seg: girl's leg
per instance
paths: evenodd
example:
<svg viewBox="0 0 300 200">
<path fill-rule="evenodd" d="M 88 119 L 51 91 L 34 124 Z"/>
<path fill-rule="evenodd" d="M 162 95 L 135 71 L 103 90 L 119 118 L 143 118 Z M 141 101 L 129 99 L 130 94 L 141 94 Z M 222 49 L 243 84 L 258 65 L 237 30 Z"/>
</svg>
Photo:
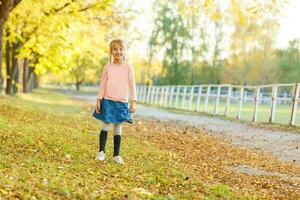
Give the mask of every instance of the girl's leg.
<svg viewBox="0 0 300 200">
<path fill-rule="evenodd" d="M 122 124 L 121 123 L 119 124 L 114 124 L 114 156 L 119 156 L 120 149 L 121 143 L 122 128 Z"/>
<path fill-rule="evenodd" d="M 107 139 L 107 136 L 110 124 L 108 123 L 102 122 L 102 127 L 99 137 L 99 152 L 103 151 L 104 152 L 105 152 L 105 148 Z"/>
</svg>

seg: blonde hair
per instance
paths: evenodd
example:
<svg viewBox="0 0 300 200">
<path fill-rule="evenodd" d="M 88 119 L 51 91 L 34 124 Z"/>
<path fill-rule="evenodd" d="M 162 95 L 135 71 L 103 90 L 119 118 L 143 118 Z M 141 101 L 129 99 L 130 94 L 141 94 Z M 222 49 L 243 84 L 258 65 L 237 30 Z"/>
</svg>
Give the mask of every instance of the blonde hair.
<svg viewBox="0 0 300 200">
<path fill-rule="evenodd" d="M 112 56 L 111 58 L 112 53 L 112 49 L 116 44 L 120 45 L 123 49 L 125 49 L 125 45 L 123 40 L 119 39 L 115 39 L 111 41 L 110 44 L 110 50 L 109 61 L 112 62 Z M 124 63 L 125 59 L 125 55 L 123 55 L 123 58 L 122 60 Z"/>
</svg>

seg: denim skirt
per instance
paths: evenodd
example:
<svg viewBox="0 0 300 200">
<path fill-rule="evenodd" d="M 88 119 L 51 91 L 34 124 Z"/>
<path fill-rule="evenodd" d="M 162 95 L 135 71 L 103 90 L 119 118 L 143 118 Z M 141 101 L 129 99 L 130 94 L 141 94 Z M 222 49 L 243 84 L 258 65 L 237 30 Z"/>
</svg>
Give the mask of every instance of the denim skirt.
<svg viewBox="0 0 300 200">
<path fill-rule="evenodd" d="M 96 113 L 96 112 L 94 109 L 93 117 L 104 122 L 109 123 L 118 124 L 124 122 L 132 123 L 133 122 L 132 117 L 130 111 L 129 113 L 128 103 L 110 100 L 109 99 L 105 99 L 103 98 L 101 102 L 100 111 L 100 113 Z"/>
</svg>

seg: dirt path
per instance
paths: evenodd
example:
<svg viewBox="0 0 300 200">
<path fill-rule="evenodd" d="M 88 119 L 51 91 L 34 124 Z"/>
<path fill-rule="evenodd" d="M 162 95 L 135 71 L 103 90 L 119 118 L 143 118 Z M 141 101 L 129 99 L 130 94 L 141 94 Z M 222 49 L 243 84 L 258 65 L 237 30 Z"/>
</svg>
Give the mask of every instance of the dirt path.
<svg viewBox="0 0 300 200">
<path fill-rule="evenodd" d="M 141 105 L 137 105 L 137 111 L 134 115 L 134 117 L 139 117 L 154 118 L 161 121 L 176 121 L 188 125 L 196 126 L 204 129 L 210 132 L 210 134 L 223 136 L 224 139 L 234 145 L 246 147 L 253 149 L 260 150 L 266 153 L 274 156 L 282 160 L 300 165 L 300 134 L 282 131 L 277 131 L 258 128 L 236 122 L 213 118 L 208 117 L 176 113 L 156 108 L 152 108 Z M 95 96 L 93 95 L 81 94 L 71 95 L 76 98 L 83 99 L 94 104 L 95 100 Z"/>
<path fill-rule="evenodd" d="M 233 144 L 239 146 L 245 146 L 254 149 L 261 150 L 277 157 L 283 160 L 300 164 L 300 134 L 293 133 L 280 131 L 275 131 L 258 128 L 253 127 L 248 125 L 230 121 L 213 118 L 183 114 L 175 113 L 155 108 L 151 108 L 144 106 L 138 105 L 136 115 L 144 117 L 150 117 L 165 121 L 171 120 L 182 121 L 186 123 L 191 125 L 200 126 L 205 129 L 211 132 L 211 134 L 218 134 L 223 136 Z"/>
<path fill-rule="evenodd" d="M 168 156 L 177 162 L 183 163 L 182 169 L 188 169 L 192 171 L 193 175 L 197 175 L 197 179 L 205 181 L 205 184 L 216 183 L 222 183 L 238 190 L 255 196 L 259 199 L 295 199 L 299 200 L 300 196 L 300 166 L 293 163 L 281 161 L 275 157 L 260 151 L 256 151 L 249 148 L 235 146 L 223 141 L 221 136 L 208 134 L 205 130 L 196 126 L 186 126 L 186 124 L 169 121 L 162 121 L 145 117 L 137 117 L 134 126 L 125 124 L 124 133 L 128 136 L 132 136 L 138 139 L 143 145 L 153 144 L 160 149 L 164 149 L 168 152 Z M 248 199 L 246 198 L 224 198 L 220 197 L 216 199 Z"/>
</svg>

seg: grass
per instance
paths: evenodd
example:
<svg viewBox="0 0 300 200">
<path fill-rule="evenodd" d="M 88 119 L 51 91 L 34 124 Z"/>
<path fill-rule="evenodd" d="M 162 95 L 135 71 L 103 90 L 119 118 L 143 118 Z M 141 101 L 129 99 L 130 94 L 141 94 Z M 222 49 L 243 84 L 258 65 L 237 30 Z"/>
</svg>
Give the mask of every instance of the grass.
<svg viewBox="0 0 300 200">
<path fill-rule="evenodd" d="M 153 143 L 141 141 L 133 135 L 127 136 L 125 129 L 123 139 L 122 154 L 127 164 L 123 166 L 112 163 L 110 159 L 102 163 L 95 161 L 94 157 L 98 147 L 98 135 L 93 133 L 99 131 L 99 124 L 90 117 L 91 111 L 89 107 L 84 107 L 82 103 L 72 101 L 64 95 L 44 90 L 38 90 L 30 94 L 21 94 L 15 97 L 0 96 L 0 103 L 0 185 L 0 198 L 9 199 L 13 198 L 28 199 L 196 199 L 213 198 L 219 196 L 219 192 L 209 189 L 215 185 L 206 185 L 204 181 L 198 179 L 191 170 L 184 169 L 183 165 L 170 157 L 168 151 L 157 147 Z M 112 156 L 112 139 L 110 135 L 107 150 L 107 159 Z M 234 192 L 228 196 L 235 199 L 244 196 Z"/>
<path fill-rule="evenodd" d="M 289 124 L 291 115 L 291 103 L 289 104 L 282 105 L 276 104 L 275 118 L 274 123 L 281 124 Z M 269 122 L 270 112 L 271 114 L 271 105 L 263 104 L 259 104 L 258 108 L 257 119 L 258 122 Z M 254 109 L 254 103 L 249 103 L 243 102 L 241 113 L 241 120 L 252 121 Z M 238 110 L 238 103 L 231 102 L 228 114 L 228 118 L 236 118 Z M 177 108 L 185 110 L 189 110 L 189 102 L 190 100 L 188 96 L 183 104 L 183 99 L 181 95 L 178 99 Z M 226 103 L 226 99 L 220 98 L 218 110 L 218 114 L 224 115 L 225 111 Z M 215 98 L 210 97 L 208 102 L 207 109 L 207 113 L 214 113 L 215 103 Z M 295 124 L 300 127 L 300 107 L 299 105 L 296 114 L 296 119 Z M 201 96 L 200 105 L 200 112 L 204 112 L 204 106 L 205 98 Z M 197 108 L 196 97 L 194 97 L 191 106 L 191 110 L 196 110 Z M 172 102 L 172 106 L 175 106 L 176 102 L 176 98 L 174 97 Z M 155 105 L 160 105 L 160 103 L 156 103 Z"/>
<path fill-rule="evenodd" d="M 273 129 L 277 129 L 296 132 L 300 132 L 300 106 L 298 106 L 296 117 L 296 126 L 290 126 L 289 123 L 291 111 L 291 105 L 276 105 L 275 119 L 273 123 L 269 123 L 270 114 L 271 110 L 270 106 L 264 104 L 260 104 L 258 109 L 257 118 L 257 122 L 252 122 L 254 106 L 250 103 L 243 103 L 241 117 L 238 121 L 242 123 L 246 123 L 252 125 L 260 127 L 265 127 Z M 230 108 L 228 113 L 228 117 L 224 116 L 226 104 L 225 100 L 220 99 L 218 111 L 218 115 L 212 114 L 214 113 L 215 103 L 211 97 L 209 101 L 207 107 L 207 112 L 204 112 L 204 98 L 201 98 L 200 105 L 200 109 L 198 113 L 196 110 L 197 106 L 194 98 L 190 111 L 189 108 L 189 100 L 187 98 L 182 108 L 182 100 L 181 96 L 178 100 L 178 109 L 167 107 L 162 108 L 175 112 L 183 112 L 191 114 L 199 115 L 216 117 L 229 120 L 236 120 L 237 113 L 238 109 L 238 103 L 231 103 Z M 160 103 L 154 104 L 146 104 L 144 105 L 155 107 L 162 107 Z M 174 98 L 173 101 L 172 106 L 175 106 L 176 102 Z"/>
<path fill-rule="evenodd" d="M 101 125 L 91 117 L 92 108 L 79 101 L 70 100 L 67 96 L 46 90 L 37 90 L 30 94 L 21 94 L 14 97 L 0 96 L 0 198 L 7 199 L 272 199 L 277 197 L 292 198 L 297 198 L 295 191 L 299 191 L 299 185 L 289 180 L 282 180 L 277 177 L 259 177 L 237 173 L 227 170 L 226 166 L 236 165 L 240 164 L 259 167 L 292 175 L 297 174 L 298 168 L 290 164 L 284 163 L 266 155 L 241 148 L 232 147 L 217 139 L 206 135 L 202 130 L 185 128 L 179 125 L 148 120 L 141 120 L 137 119 L 133 125 L 125 124 L 123 132 L 123 140 L 121 152 L 126 164 L 122 166 L 116 164 L 111 161 L 112 151 L 112 137 L 110 133 L 107 145 L 107 160 L 101 163 L 93 159 L 98 149 L 98 133 Z M 191 136 L 197 133 L 199 137 Z"/>
<path fill-rule="evenodd" d="M 275 117 L 274 122 L 276 128 L 279 125 L 289 125 L 291 116 L 291 103 L 283 105 L 277 104 L 276 107 Z M 257 116 L 257 122 L 268 123 L 269 121 L 271 110 L 271 105 L 263 104 L 259 104 Z M 253 117 L 254 105 L 253 103 L 249 103 L 243 102 L 241 114 L 241 120 L 246 121 L 252 121 Z M 238 104 L 231 102 L 230 107 L 228 114 L 228 118 L 232 119 L 236 119 L 238 108 Z M 98 92 L 98 87 L 92 86 L 81 86 L 81 92 L 89 93 L 94 94 Z M 186 100 L 182 108 L 182 96 L 179 96 L 178 101 L 178 109 L 189 110 L 189 98 L 187 93 Z M 226 98 L 220 98 L 218 116 L 223 116 L 225 112 L 226 102 Z M 215 105 L 215 98 L 211 97 L 210 96 L 207 109 L 208 113 L 213 113 Z M 300 124 L 300 106 L 299 104 L 296 113 L 296 119 L 295 123 L 299 128 Z M 205 97 L 201 97 L 200 112 L 204 112 L 204 105 Z M 197 101 L 195 96 L 192 103 L 192 110 L 196 110 L 197 106 L 196 101 Z M 174 106 L 176 102 L 176 97 L 174 94 L 172 104 Z M 43 86 L 46 88 L 57 88 L 57 86 Z M 62 89 L 68 90 L 70 88 L 65 85 Z M 160 105 L 160 103 L 155 103 L 156 106 Z M 159 95 L 158 99 L 161 97 Z"/>
<path fill-rule="evenodd" d="M 210 190 L 214 195 L 208 198 L 214 199 L 215 197 L 222 198 L 229 198 L 231 195 L 230 189 L 227 185 L 219 184 L 221 185 L 217 185 L 211 188 L 210 189 Z"/>
</svg>

